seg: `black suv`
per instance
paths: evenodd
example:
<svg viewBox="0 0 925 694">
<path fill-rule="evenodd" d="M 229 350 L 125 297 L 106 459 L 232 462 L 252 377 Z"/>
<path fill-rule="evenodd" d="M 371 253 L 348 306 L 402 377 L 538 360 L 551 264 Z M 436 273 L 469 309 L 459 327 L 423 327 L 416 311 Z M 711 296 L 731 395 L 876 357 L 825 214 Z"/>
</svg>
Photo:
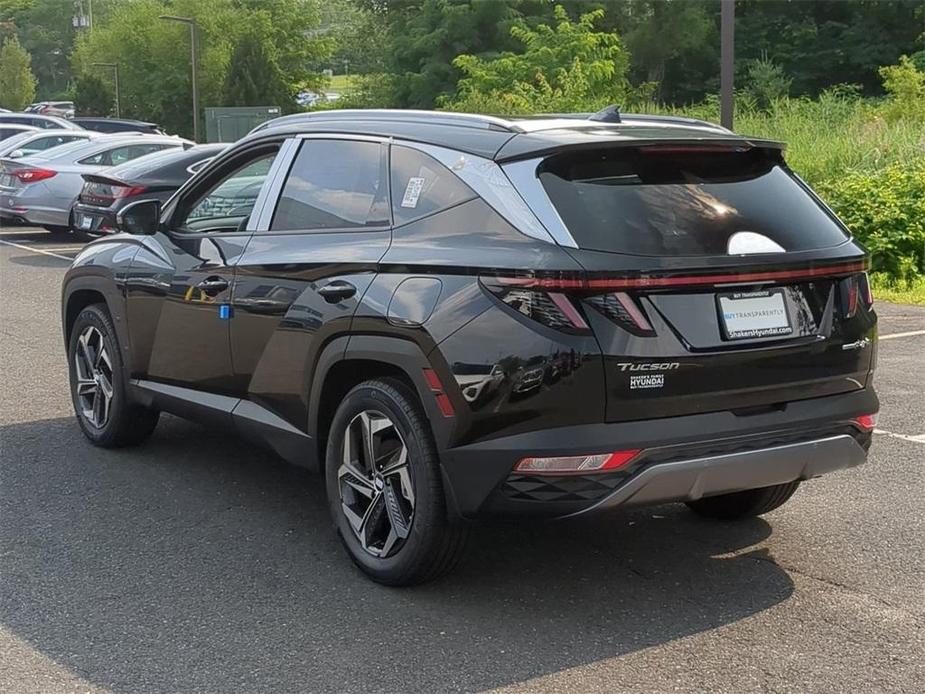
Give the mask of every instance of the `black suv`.
<svg viewBox="0 0 925 694">
<path fill-rule="evenodd" d="M 785 164 L 780 143 L 746 138 L 707 123 L 645 117 L 505 120 L 475 115 L 403 111 L 332 111 L 281 118 L 261 127 L 216 157 L 164 204 L 142 200 L 119 211 L 120 234 L 92 242 L 76 258 L 64 281 L 62 313 L 77 420 L 90 441 L 103 447 L 136 444 L 151 434 L 161 410 L 232 428 L 294 462 L 322 470 L 334 523 L 352 560 L 375 580 L 396 585 L 425 581 L 451 568 L 462 550 L 470 519 L 495 513 L 566 517 L 628 505 L 682 501 L 700 515 L 729 520 L 764 513 L 786 502 L 802 480 L 865 462 L 879 403 L 871 385 L 877 335 L 864 250 L 830 211 Z"/>
</svg>

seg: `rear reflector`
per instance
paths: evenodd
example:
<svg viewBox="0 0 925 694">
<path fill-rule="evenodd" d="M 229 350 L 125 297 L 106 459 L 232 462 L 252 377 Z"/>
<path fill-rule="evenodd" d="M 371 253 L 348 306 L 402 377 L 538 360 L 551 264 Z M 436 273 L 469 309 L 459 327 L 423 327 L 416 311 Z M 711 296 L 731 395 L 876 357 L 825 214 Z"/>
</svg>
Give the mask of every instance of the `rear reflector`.
<svg viewBox="0 0 925 694">
<path fill-rule="evenodd" d="M 57 172 L 52 170 L 37 168 L 24 168 L 12 172 L 12 175 L 16 176 L 22 183 L 30 183 L 45 180 L 55 176 Z"/>
<path fill-rule="evenodd" d="M 874 414 L 860 415 L 852 420 L 858 427 L 864 431 L 869 432 L 875 429 L 878 419 L 879 413 L 872 413 Z"/>
<path fill-rule="evenodd" d="M 444 417 L 455 417 L 455 411 L 449 398 L 444 391 L 443 385 L 435 371 L 430 368 L 423 368 L 423 374 L 428 386 L 434 394 L 437 405 Z"/>
<path fill-rule="evenodd" d="M 599 472 L 613 470 L 627 464 L 640 453 L 640 449 L 634 449 L 610 453 L 578 456 L 542 457 L 533 457 L 521 459 L 514 468 L 516 472 L 527 474 L 561 474 Z"/>
</svg>

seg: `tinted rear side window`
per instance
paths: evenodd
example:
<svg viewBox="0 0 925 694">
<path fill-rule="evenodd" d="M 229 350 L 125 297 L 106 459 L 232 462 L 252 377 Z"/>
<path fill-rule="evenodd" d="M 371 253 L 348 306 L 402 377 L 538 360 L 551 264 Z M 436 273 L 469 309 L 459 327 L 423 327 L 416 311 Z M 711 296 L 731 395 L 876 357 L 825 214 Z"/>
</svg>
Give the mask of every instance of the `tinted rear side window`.
<svg viewBox="0 0 925 694">
<path fill-rule="evenodd" d="M 389 224 L 385 147 L 375 142 L 318 139 L 303 142 L 286 180 L 270 227 L 271 231 L 342 229 L 385 226 Z"/>
<path fill-rule="evenodd" d="M 750 149 L 674 147 L 620 148 L 565 153 L 548 158 L 539 167 L 538 176 L 557 211 L 580 248 L 643 255 L 726 255 L 730 236 L 747 230 L 767 237 L 789 252 L 836 246 L 848 238 L 840 227 L 788 172 L 776 153 L 754 148 Z"/>
<path fill-rule="evenodd" d="M 396 226 L 448 208 L 465 201 L 472 199 L 477 196 L 467 185 L 441 163 L 424 153 L 407 147 L 393 146 L 391 154 L 391 179 L 393 206 L 393 214 Z"/>
</svg>

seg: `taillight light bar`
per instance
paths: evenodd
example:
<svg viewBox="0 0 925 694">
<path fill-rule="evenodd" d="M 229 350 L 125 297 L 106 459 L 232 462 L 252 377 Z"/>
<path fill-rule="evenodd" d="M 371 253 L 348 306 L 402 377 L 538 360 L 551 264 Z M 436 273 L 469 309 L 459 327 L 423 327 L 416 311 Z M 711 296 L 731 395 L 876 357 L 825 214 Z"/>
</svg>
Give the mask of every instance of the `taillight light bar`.
<svg viewBox="0 0 925 694">
<path fill-rule="evenodd" d="M 731 272 L 719 274 L 601 278 L 569 277 L 498 277 L 485 279 L 503 286 L 554 291 L 559 290 L 630 290 L 726 284 L 743 284 L 772 281 L 799 281 L 815 279 L 820 277 L 846 275 L 867 271 L 867 260 L 834 265 L 797 269 L 742 272 Z"/>
<path fill-rule="evenodd" d="M 611 471 L 624 466 L 637 457 L 642 449 L 632 449 L 608 453 L 573 456 L 529 457 L 521 459 L 514 468 L 515 472 L 536 475 L 554 475 L 591 473 Z"/>
</svg>

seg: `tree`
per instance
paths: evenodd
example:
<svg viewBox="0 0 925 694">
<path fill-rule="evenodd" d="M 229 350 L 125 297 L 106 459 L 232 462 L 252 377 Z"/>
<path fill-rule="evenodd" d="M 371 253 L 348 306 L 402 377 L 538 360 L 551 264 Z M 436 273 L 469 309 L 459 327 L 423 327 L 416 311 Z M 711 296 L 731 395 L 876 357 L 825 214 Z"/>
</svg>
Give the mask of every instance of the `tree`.
<svg viewBox="0 0 925 694">
<path fill-rule="evenodd" d="M 0 49 L 0 106 L 11 110 L 18 111 L 22 110 L 31 103 L 35 95 L 36 80 L 31 70 L 31 58 L 28 52 L 23 49 L 17 37 L 13 36 L 6 39 Z"/>
<path fill-rule="evenodd" d="M 101 79 L 94 75 L 83 75 L 77 81 L 74 94 L 75 114 L 82 116 L 108 116 L 112 113 L 115 97 L 114 91 Z"/>
<path fill-rule="evenodd" d="M 571 22 L 564 7 L 556 6 L 554 26 L 542 24 L 534 29 L 521 22 L 511 29 L 512 36 L 522 44 L 523 53 L 508 52 L 489 60 L 470 55 L 459 55 L 453 63 L 465 76 L 459 81 L 457 97 L 441 101 L 443 105 L 455 110 L 508 114 L 597 110 L 607 105 L 624 101 L 630 91 L 626 77 L 629 66 L 629 57 L 616 34 L 595 31 L 595 22 L 603 17 L 603 10 L 596 10 L 581 16 L 577 22 Z"/>
<path fill-rule="evenodd" d="M 277 99 L 284 110 L 295 109 L 294 96 L 303 87 L 323 84 L 321 75 L 309 71 L 308 67 L 330 52 L 332 42 L 329 38 L 310 36 L 318 21 L 317 0 L 173 0 L 168 6 L 161 0 L 135 0 L 130 3 L 121 3 L 106 22 L 95 23 L 94 32 L 78 36 L 72 60 L 76 73 L 88 73 L 93 62 L 112 62 L 120 65 L 121 110 L 124 116 L 157 122 L 167 130 L 189 136 L 192 129 L 191 103 L 190 32 L 188 27 L 158 19 L 165 13 L 194 18 L 197 22 L 200 48 L 198 72 L 201 105 L 205 107 L 226 104 L 224 91 L 235 46 L 245 38 L 258 41 L 268 60 L 277 67 L 286 92 Z"/>
<path fill-rule="evenodd" d="M 433 108 L 439 97 L 453 95 L 461 73 L 453 61 L 460 53 L 489 58 L 516 46 L 509 29 L 520 15 L 518 9 L 527 4 L 522 0 L 499 1 L 494 0 L 367 0 L 364 5 L 387 28 L 383 47 L 365 44 L 370 51 L 382 51 L 381 61 L 389 77 L 380 81 L 387 82 L 390 103 L 384 105 L 406 108 Z"/>
<path fill-rule="evenodd" d="M 222 92 L 224 104 L 228 106 L 245 106 L 278 105 L 282 102 L 289 103 L 293 97 L 288 93 L 283 76 L 266 51 L 265 44 L 255 32 L 248 32 L 237 44 L 232 55 Z"/>
</svg>

